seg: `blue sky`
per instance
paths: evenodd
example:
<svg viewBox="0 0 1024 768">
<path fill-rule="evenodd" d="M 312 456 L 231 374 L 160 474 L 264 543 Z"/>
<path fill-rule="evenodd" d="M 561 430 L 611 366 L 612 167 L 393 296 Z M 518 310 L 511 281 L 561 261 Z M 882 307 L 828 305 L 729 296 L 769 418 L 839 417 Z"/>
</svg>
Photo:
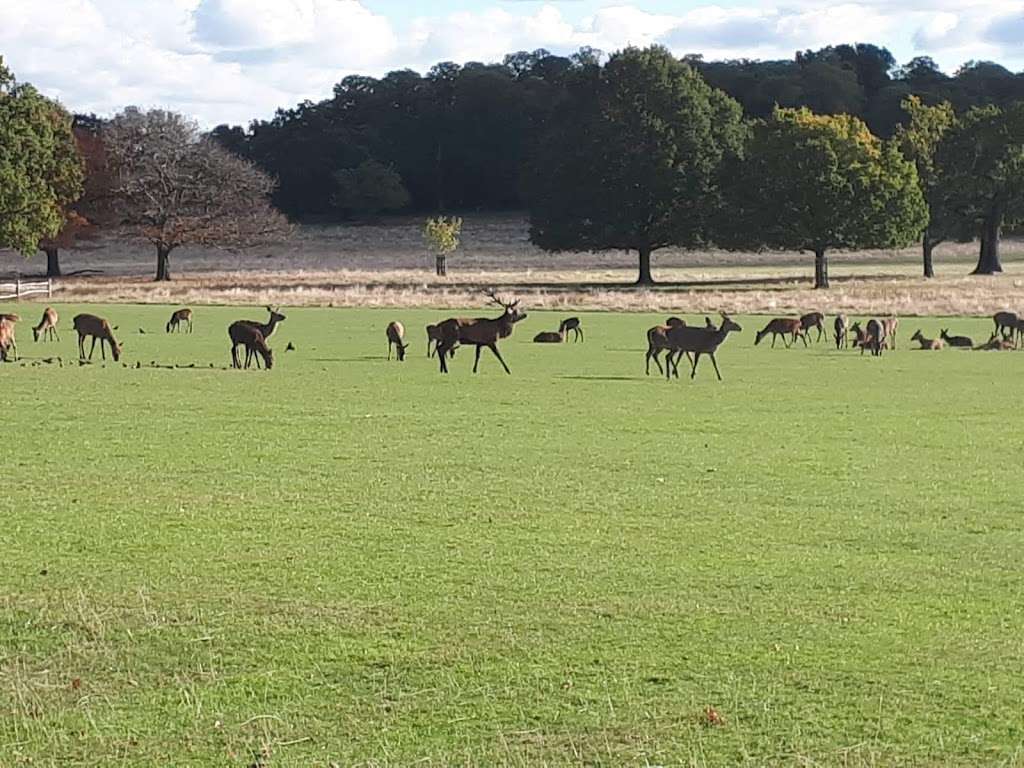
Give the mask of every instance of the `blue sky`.
<svg viewBox="0 0 1024 768">
<path fill-rule="evenodd" d="M 995 60 L 1016 71 L 1024 70 L 1024 0 L 841 0 L 461 0 L 0 0 L 0 54 L 20 79 L 27 80 L 75 110 L 111 114 L 128 105 L 171 108 L 192 115 L 206 126 L 270 116 L 276 107 L 328 97 L 334 84 L 348 74 L 378 75 L 401 67 L 424 71 L 437 60 L 494 61 L 511 51 L 543 47 L 561 54 L 586 44 L 610 52 L 627 45 L 664 44 L 678 54 L 699 53 L 708 58 L 791 58 L 796 50 L 840 43 L 870 42 L 888 47 L 901 63 L 916 55 L 930 55 L 950 72 L 967 60 Z"/>
</svg>

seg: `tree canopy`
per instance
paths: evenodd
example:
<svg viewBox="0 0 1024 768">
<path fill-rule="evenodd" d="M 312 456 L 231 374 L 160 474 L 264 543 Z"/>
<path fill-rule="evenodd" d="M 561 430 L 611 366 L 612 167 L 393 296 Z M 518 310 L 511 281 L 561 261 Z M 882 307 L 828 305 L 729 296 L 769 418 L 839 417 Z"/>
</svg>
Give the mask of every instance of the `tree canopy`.
<svg viewBox="0 0 1024 768">
<path fill-rule="evenodd" d="M 56 236 L 64 223 L 66 206 L 81 194 L 83 170 L 71 130 L 71 118 L 60 105 L 44 97 L 30 85 L 18 83 L 0 58 L 0 246 L 13 248 L 29 255 L 36 251 L 41 240 Z"/>
<path fill-rule="evenodd" d="M 568 97 L 556 111 L 524 173 L 532 242 L 548 250 L 637 250 L 639 257 L 638 283 L 651 283 L 650 253 L 670 245 L 693 246 L 706 242 L 718 194 L 718 170 L 723 158 L 740 152 L 744 135 L 740 106 L 720 91 L 711 88 L 695 70 L 660 47 L 642 49 L 631 48 L 614 55 L 604 68 L 588 67 L 575 74 L 567 86 Z"/>
<path fill-rule="evenodd" d="M 806 109 L 776 109 L 771 118 L 756 125 L 744 160 L 731 169 L 727 215 L 730 225 L 720 227 L 721 243 L 740 248 L 775 248 L 806 251 L 815 253 L 815 288 L 829 287 L 827 251 L 838 248 L 867 248 L 902 247 L 917 239 L 927 222 L 927 211 L 913 163 L 903 158 L 894 142 L 884 142 L 873 135 L 861 120 L 847 115 L 819 116 Z"/>
<path fill-rule="evenodd" d="M 285 220 L 269 203 L 274 181 L 253 165 L 200 136 L 197 125 L 175 113 L 159 110 L 143 111 L 131 107 L 115 117 L 103 130 L 113 181 L 113 196 L 119 220 L 129 233 L 151 242 L 157 249 L 156 280 L 170 280 L 169 256 L 176 247 L 189 244 L 228 248 L 248 247 L 284 233 L 287 228 Z"/>
</svg>

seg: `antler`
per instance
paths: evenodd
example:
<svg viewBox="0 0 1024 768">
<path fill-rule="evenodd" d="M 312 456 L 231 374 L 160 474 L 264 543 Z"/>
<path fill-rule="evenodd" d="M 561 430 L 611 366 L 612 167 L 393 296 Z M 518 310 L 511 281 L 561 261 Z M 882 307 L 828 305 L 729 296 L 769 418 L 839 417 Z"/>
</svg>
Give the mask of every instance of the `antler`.
<svg viewBox="0 0 1024 768">
<path fill-rule="evenodd" d="M 484 290 L 484 294 L 488 296 L 493 302 L 500 306 L 504 307 L 508 306 L 498 297 L 493 289 Z"/>
</svg>

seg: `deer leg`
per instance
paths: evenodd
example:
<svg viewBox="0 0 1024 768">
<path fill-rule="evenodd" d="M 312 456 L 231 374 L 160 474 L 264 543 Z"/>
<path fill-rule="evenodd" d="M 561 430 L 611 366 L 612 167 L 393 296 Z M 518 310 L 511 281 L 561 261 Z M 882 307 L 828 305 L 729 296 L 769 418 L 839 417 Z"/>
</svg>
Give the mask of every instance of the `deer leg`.
<svg viewBox="0 0 1024 768">
<path fill-rule="evenodd" d="M 664 373 L 662 367 L 655 351 L 650 345 L 645 357 L 645 374 L 649 376 L 650 374 L 650 363 L 653 358 L 655 362 L 660 375 Z"/>
<path fill-rule="evenodd" d="M 492 344 L 488 345 L 491 350 L 497 358 L 502 365 L 506 373 L 510 375 L 511 372 L 505 363 L 498 350 L 496 344 Z M 478 351 L 479 353 L 479 346 Z"/>
<path fill-rule="evenodd" d="M 712 361 L 718 380 L 722 381 L 721 375 L 717 365 L 716 359 L 714 353 L 709 353 L 710 358 Z"/>
<path fill-rule="evenodd" d="M 479 362 L 482 348 L 480 344 L 476 346 L 474 366 L 473 369 L 473 374 L 477 373 L 478 367 Z"/>
<path fill-rule="evenodd" d="M 90 361 L 93 355 L 96 342 L 96 338 L 94 335 L 91 339 L 91 344 L 88 358 Z M 101 349 L 102 351 L 102 344 Z"/>
<path fill-rule="evenodd" d="M 448 349 L 442 342 L 438 342 L 435 351 L 439 359 L 440 367 L 440 372 L 444 374 L 448 373 L 447 363 L 446 362 Z"/>
<path fill-rule="evenodd" d="M 696 370 L 698 362 L 702 353 L 698 351 L 699 352 L 695 352 L 693 362 L 691 373 L 691 380 L 695 377 Z"/>
<path fill-rule="evenodd" d="M 392 346 L 390 339 L 388 342 L 388 352 L 387 359 L 389 362 L 391 358 L 391 354 Z"/>
</svg>

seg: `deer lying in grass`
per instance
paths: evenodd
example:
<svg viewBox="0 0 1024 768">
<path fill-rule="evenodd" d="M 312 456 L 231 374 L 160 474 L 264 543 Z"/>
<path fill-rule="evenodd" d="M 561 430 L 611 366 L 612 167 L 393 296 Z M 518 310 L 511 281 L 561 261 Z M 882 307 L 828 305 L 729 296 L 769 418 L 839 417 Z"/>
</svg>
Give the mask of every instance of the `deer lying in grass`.
<svg viewBox="0 0 1024 768">
<path fill-rule="evenodd" d="M 990 336 L 988 341 L 981 345 L 973 348 L 977 351 L 987 351 L 991 350 L 1000 351 L 1006 351 L 1015 349 L 1015 345 L 1013 341 L 1002 336 L 997 331 Z"/>
<path fill-rule="evenodd" d="M 88 357 L 91 361 L 97 339 L 100 341 L 101 355 L 105 361 L 105 343 L 110 344 L 113 360 L 118 362 L 124 345 L 119 343 L 114 338 L 112 330 L 107 320 L 91 314 L 79 314 L 73 318 L 73 326 L 77 333 L 80 359 L 85 359 L 84 342 L 86 337 L 91 337 L 92 341 Z"/>
<path fill-rule="evenodd" d="M 559 332 L 544 331 L 537 333 L 533 339 L 533 343 L 563 343 L 565 340 L 565 333 L 560 326 Z"/>
<path fill-rule="evenodd" d="M 802 330 L 805 335 L 809 335 L 810 330 L 816 328 L 818 333 L 814 341 L 820 342 L 823 335 L 826 341 L 828 340 L 824 322 L 825 318 L 824 314 L 817 312 L 812 312 L 803 315 L 800 320 Z"/>
<path fill-rule="evenodd" d="M 668 332 L 674 327 L 682 327 L 686 325 L 685 321 L 675 316 L 668 318 L 665 324 L 651 327 L 646 333 L 649 346 L 645 357 L 646 375 L 650 375 L 649 367 L 652 359 L 655 363 L 660 374 L 664 375 L 665 371 L 662 367 L 659 357 L 662 351 L 669 350 L 669 358 L 672 354 L 668 339 Z"/>
<path fill-rule="evenodd" d="M 667 359 L 666 369 L 675 368 L 683 353 L 693 354 L 693 362 L 691 372 L 691 379 L 695 377 L 696 369 L 702 354 L 707 354 L 710 358 L 714 367 L 718 380 L 722 380 L 715 356 L 715 352 L 727 337 L 730 332 L 741 332 L 742 328 L 728 317 L 725 313 L 721 313 L 722 323 L 720 327 L 716 329 L 676 326 L 672 327 L 668 334 L 669 342 L 672 348 L 678 352 L 675 363 L 672 363 L 671 356 Z M 667 371 L 666 378 L 670 377 L 671 371 Z M 676 369 L 675 375 L 679 377 Z"/>
<path fill-rule="evenodd" d="M 192 320 L 192 310 L 188 308 L 182 308 L 174 312 L 171 317 L 166 326 L 166 332 L 170 333 L 174 331 L 179 331 L 182 324 L 187 325 L 187 333 L 192 333 L 193 329 Z"/>
<path fill-rule="evenodd" d="M 945 348 L 946 344 L 942 339 L 930 339 L 923 336 L 920 329 L 918 329 L 911 338 L 911 341 L 918 341 L 921 350 L 941 350 Z"/>
<path fill-rule="evenodd" d="M 998 311 L 993 316 L 995 328 L 995 333 L 1001 334 L 1006 338 L 1013 338 L 1017 332 L 1020 319 L 1016 313 L 1008 311 Z"/>
<path fill-rule="evenodd" d="M 965 348 L 973 348 L 974 344 L 973 341 L 970 337 L 962 336 L 948 336 L 948 329 L 941 329 L 940 336 L 950 347 Z"/>
<path fill-rule="evenodd" d="M 48 306 L 44 311 L 42 318 L 39 324 L 33 328 L 34 341 L 38 342 L 41 337 L 44 341 L 55 339 L 59 342 L 60 338 L 56 329 L 59 317 L 57 312 Z"/>
<path fill-rule="evenodd" d="M 409 345 L 404 343 L 404 327 L 401 322 L 393 321 L 386 327 L 386 335 L 388 343 L 388 361 L 391 357 L 392 346 L 397 347 L 397 357 L 398 361 L 403 361 L 405 357 L 405 350 Z"/>
<path fill-rule="evenodd" d="M 774 348 L 777 337 L 781 336 L 787 349 L 792 345 L 785 338 L 790 335 L 793 344 L 799 336 L 807 347 L 807 339 L 804 332 L 801 319 L 785 318 L 774 318 L 764 328 L 756 333 L 755 346 L 768 334 L 772 334 L 772 348 Z"/>
<path fill-rule="evenodd" d="M 441 340 L 435 349 L 440 361 L 440 373 L 448 373 L 446 359 L 458 344 L 471 345 L 476 347 L 473 373 L 477 373 L 482 347 L 488 347 L 501 364 L 507 374 L 511 372 L 497 349 L 497 340 L 511 336 L 516 323 L 526 318 L 527 314 L 518 310 L 519 300 L 507 303 L 498 298 L 493 291 L 484 292 L 494 303 L 503 308 L 503 314 L 496 318 L 449 318 L 438 324 Z"/>
<path fill-rule="evenodd" d="M 573 337 L 574 343 L 577 341 L 583 342 L 584 338 L 581 323 L 578 317 L 573 317 L 562 320 L 560 324 L 558 332 L 563 335 L 563 339 L 569 332 L 573 332 Z"/>
<path fill-rule="evenodd" d="M 16 346 L 14 336 L 14 323 L 8 320 L 0 318 L 0 362 L 6 362 L 12 348 L 16 350 Z"/>
<path fill-rule="evenodd" d="M 249 368 L 255 358 L 258 369 L 258 356 L 263 358 L 266 370 L 270 370 L 273 365 L 273 354 L 271 349 L 267 346 L 265 338 L 260 330 L 246 321 L 236 321 L 229 326 L 228 331 L 232 344 L 231 351 L 232 367 L 236 369 L 242 368 L 238 355 L 238 346 L 244 346 L 246 350 L 245 369 Z"/>
<path fill-rule="evenodd" d="M 835 317 L 834 324 L 834 338 L 837 350 L 843 349 L 847 345 L 848 335 L 848 322 L 845 315 L 840 314 Z"/>
</svg>

